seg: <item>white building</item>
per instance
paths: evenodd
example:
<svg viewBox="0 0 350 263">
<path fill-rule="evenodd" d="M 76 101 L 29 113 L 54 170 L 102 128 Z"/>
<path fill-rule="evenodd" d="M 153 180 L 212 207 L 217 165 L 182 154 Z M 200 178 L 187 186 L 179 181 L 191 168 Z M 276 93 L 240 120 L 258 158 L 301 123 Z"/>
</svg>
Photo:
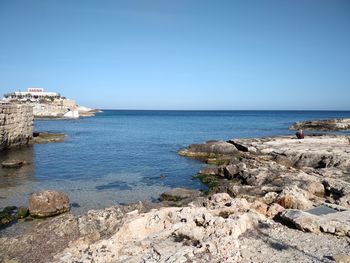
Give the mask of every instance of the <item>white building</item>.
<svg viewBox="0 0 350 263">
<path fill-rule="evenodd" d="M 6 94 L 3 96 L 8 100 L 13 100 L 25 102 L 27 101 L 30 102 L 48 101 L 52 101 L 55 99 L 60 99 L 61 97 L 62 96 L 58 93 L 54 92 L 45 92 L 43 88 L 28 88 L 27 92 L 14 92 Z"/>
</svg>

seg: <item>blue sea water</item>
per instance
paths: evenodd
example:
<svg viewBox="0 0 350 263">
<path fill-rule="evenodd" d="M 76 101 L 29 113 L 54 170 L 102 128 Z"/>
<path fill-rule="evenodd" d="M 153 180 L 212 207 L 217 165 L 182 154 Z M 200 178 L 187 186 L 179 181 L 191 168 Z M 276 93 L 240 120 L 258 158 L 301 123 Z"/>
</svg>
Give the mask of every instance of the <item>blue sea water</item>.
<svg viewBox="0 0 350 263">
<path fill-rule="evenodd" d="M 156 200 L 162 192 L 174 187 L 182 187 L 199 189 L 204 188 L 199 181 L 191 178 L 204 166 L 200 162 L 177 155 L 177 151 L 192 143 L 198 143 L 212 139 L 228 140 L 233 138 L 252 137 L 293 134 L 288 128 L 293 122 L 311 119 L 350 117 L 350 112 L 330 111 L 144 111 L 106 110 L 94 117 L 75 120 L 35 120 L 35 131 L 61 132 L 67 135 L 66 140 L 62 143 L 41 144 L 1 153 L 0 161 L 11 158 L 28 160 L 31 164 L 14 171 L 0 169 L 0 207 L 11 205 L 24 205 L 30 193 L 42 189 L 54 189 L 64 191 L 70 196 L 71 202 L 75 203 L 73 211 L 80 213 L 92 208 L 100 208 L 119 203 L 128 203 L 140 200 Z"/>
</svg>

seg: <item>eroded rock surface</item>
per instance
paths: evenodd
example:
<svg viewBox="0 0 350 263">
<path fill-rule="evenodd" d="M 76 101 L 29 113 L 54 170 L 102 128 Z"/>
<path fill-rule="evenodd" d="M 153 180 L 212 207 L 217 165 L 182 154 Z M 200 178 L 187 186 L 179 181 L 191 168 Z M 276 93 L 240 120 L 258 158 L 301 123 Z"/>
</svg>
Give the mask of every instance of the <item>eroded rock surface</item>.
<svg viewBox="0 0 350 263">
<path fill-rule="evenodd" d="M 306 137 L 301 141 L 292 136 L 286 136 L 265 138 L 237 139 L 229 140 L 232 144 L 244 154 L 237 158 L 237 154 L 232 154 L 228 163 L 213 167 L 208 167 L 201 170 L 198 176 L 202 182 L 208 185 L 211 193 L 225 192 L 234 197 L 242 197 L 252 202 L 261 201 L 267 205 L 278 204 L 287 209 L 296 209 L 303 210 L 318 206 L 324 202 L 350 207 L 350 146 L 347 135 L 315 135 Z"/>
<path fill-rule="evenodd" d="M 3 249 L 1 257 L 9 259 L 17 259 L 21 262 L 182 262 L 200 259 L 203 262 L 237 262 L 241 260 L 238 237 L 247 230 L 255 227 L 260 220 L 264 220 L 263 216 L 250 208 L 250 204 L 244 199 L 233 199 L 228 194 L 222 193 L 213 196 L 209 199 L 198 200 L 186 207 L 166 207 L 158 209 L 154 209 L 142 214 L 143 208 L 141 204 L 127 209 L 119 207 L 112 207 L 108 209 L 92 211 L 82 216 L 75 216 L 67 214 L 52 218 L 38 225 L 34 229 L 23 235 L 15 238 L 0 238 L 0 245 Z"/>
<path fill-rule="evenodd" d="M 66 212 L 70 210 L 70 204 L 68 196 L 64 193 L 51 190 L 43 190 L 45 191 L 36 192 L 31 195 L 28 202 L 30 215 L 34 217 L 48 217 L 58 215 L 62 213 Z"/>
</svg>

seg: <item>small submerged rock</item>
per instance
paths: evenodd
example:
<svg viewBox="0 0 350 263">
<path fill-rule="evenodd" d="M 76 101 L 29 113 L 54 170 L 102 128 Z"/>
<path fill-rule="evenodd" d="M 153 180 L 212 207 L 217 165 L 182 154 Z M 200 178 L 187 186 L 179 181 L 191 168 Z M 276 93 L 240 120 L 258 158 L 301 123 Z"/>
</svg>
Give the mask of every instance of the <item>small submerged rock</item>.
<svg viewBox="0 0 350 263">
<path fill-rule="evenodd" d="M 7 161 L 3 161 L 1 164 L 3 168 L 19 168 L 23 166 L 23 165 L 27 163 L 26 162 L 22 160 L 5 160 Z"/>
<path fill-rule="evenodd" d="M 197 190 L 180 188 L 174 188 L 161 194 L 161 198 L 160 196 L 161 201 L 178 201 L 186 199 L 193 199 L 202 195 L 202 192 L 201 192 Z"/>
<path fill-rule="evenodd" d="M 206 158 L 214 158 L 221 155 L 231 155 L 239 153 L 239 152 L 236 147 L 232 144 L 228 142 L 222 141 L 207 141 L 206 143 L 198 144 L 192 144 L 186 148 L 180 151 L 179 152 L 180 155 L 189 157 Z"/>
<path fill-rule="evenodd" d="M 58 215 L 62 213 L 70 211 L 70 204 L 68 196 L 64 193 L 50 190 L 46 190 L 38 192 L 32 194 L 29 199 L 29 209 L 30 215 L 34 217 L 43 218 Z"/>
<path fill-rule="evenodd" d="M 6 206 L 0 213 L 0 228 L 6 227 L 15 222 L 19 219 L 21 219 L 25 218 L 29 215 L 28 208 L 24 207 L 19 207 L 19 208 L 15 206 Z"/>
<path fill-rule="evenodd" d="M 36 144 L 46 143 L 57 142 L 63 142 L 65 138 L 65 134 L 61 133 L 42 132 L 33 132 L 33 137 L 31 143 Z"/>
</svg>

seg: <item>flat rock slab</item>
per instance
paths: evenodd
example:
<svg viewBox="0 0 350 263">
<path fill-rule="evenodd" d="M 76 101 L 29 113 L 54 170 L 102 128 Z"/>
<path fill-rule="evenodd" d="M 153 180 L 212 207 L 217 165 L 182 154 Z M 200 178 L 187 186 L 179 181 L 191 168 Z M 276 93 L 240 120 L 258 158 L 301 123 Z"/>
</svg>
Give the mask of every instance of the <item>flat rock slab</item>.
<svg viewBox="0 0 350 263">
<path fill-rule="evenodd" d="M 306 232 L 319 233 L 326 233 L 333 234 L 339 236 L 346 236 L 350 237 L 350 209 L 343 209 L 335 206 L 329 208 L 334 210 L 335 212 L 318 215 L 310 213 L 310 212 L 293 209 L 287 209 L 281 213 L 280 218 L 285 224 L 294 226 L 298 229 Z"/>
<path fill-rule="evenodd" d="M 25 161 L 21 160 L 6 160 L 8 161 L 3 161 L 1 164 L 3 168 L 18 168 L 22 167 L 25 163 Z"/>
<path fill-rule="evenodd" d="M 265 154 L 275 156 L 279 161 L 290 162 L 290 165 L 294 166 L 305 167 L 326 168 L 334 166 L 340 167 L 349 166 L 350 164 L 350 145 L 349 136 L 337 135 L 315 135 L 313 136 L 306 136 L 305 139 L 298 139 L 293 136 L 284 136 L 260 138 L 248 139 L 232 139 L 231 142 L 235 144 L 237 148 L 241 148 L 250 152 Z"/>
<path fill-rule="evenodd" d="M 239 152 L 236 147 L 232 144 L 228 142 L 222 141 L 207 141 L 207 142 L 200 144 L 192 144 L 190 145 L 186 148 L 180 151 L 179 150 L 179 154 L 184 156 L 191 157 L 214 157 L 218 155 L 233 155 L 239 153 Z"/>
<path fill-rule="evenodd" d="M 345 255 L 349 255 L 350 247 L 349 238 L 330 235 L 320 235 L 308 232 L 302 232 L 274 222 L 270 224 L 264 224 L 256 229 L 244 233 L 240 238 L 242 260 L 240 262 L 278 263 L 285 262 L 290 262 L 317 263 L 315 262 L 331 263 L 348 262 L 346 261 L 336 261 L 336 259 L 347 258 Z"/>
<path fill-rule="evenodd" d="M 201 192 L 197 190 L 180 188 L 176 188 L 172 189 L 163 193 L 160 198 L 163 201 L 179 201 L 181 200 L 190 198 L 193 199 L 202 195 L 202 192 Z"/>
</svg>

